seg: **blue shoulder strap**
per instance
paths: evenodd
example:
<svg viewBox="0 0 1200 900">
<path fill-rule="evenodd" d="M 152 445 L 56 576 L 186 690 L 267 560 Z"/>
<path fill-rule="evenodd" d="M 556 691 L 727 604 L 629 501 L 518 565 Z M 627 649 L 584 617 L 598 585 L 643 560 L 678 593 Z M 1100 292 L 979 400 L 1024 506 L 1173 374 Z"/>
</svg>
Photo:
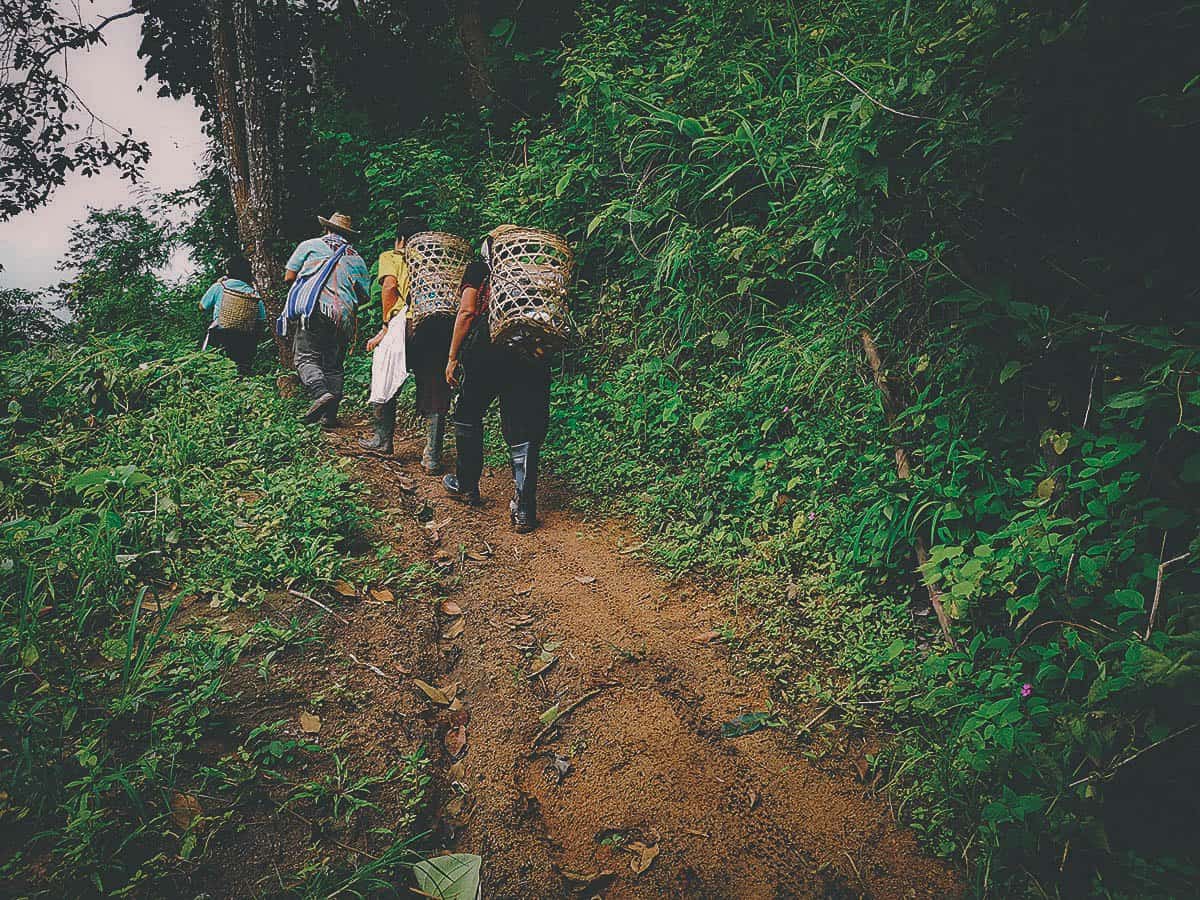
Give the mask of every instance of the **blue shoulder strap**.
<svg viewBox="0 0 1200 900">
<path fill-rule="evenodd" d="M 301 327 L 306 327 L 309 318 L 315 309 L 320 295 L 341 259 L 351 247 L 347 241 L 341 245 L 325 262 L 321 267 L 308 275 L 297 277 L 291 288 L 283 311 L 276 323 L 276 335 L 286 336 L 289 322 L 299 318 Z"/>
</svg>

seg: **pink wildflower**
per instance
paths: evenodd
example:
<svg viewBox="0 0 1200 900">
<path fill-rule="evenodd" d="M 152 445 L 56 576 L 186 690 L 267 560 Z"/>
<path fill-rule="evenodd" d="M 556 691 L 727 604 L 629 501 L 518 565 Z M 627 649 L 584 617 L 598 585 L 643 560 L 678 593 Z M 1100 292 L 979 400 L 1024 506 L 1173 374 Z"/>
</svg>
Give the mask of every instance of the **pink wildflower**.
<svg viewBox="0 0 1200 900">
<path fill-rule="evenodd" d="M 1030 683 L 1026 683 L 1022 685 L 1020 692 L 1020 696 L 1023 698 L 1027 698 L 1031 696 L 1033 692 L 1033 685 Z"/>
</svg>

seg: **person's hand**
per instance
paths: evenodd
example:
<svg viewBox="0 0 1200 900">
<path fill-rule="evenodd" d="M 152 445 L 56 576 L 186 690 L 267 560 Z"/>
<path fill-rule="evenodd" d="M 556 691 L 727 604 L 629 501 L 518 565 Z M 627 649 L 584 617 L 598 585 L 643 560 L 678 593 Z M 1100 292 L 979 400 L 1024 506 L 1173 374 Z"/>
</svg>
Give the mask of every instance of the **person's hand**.
<svg viewBox="0 0 1200 900">
<path fill-rule="evenodd" d="M 367 341 L 366 346 L 366 350 L 369 352 L 373 352 L 379 345 L 388 332 L 385 326 L 378 331 L 374 336 Z"/>
<path fill-rule="evenodd" d="M 451 358 L 448 361 L 445 373 L 446 382 L 452 387 L 456 387 L 460 384 L 457 376 L 458 360 Z"/>
</svg>

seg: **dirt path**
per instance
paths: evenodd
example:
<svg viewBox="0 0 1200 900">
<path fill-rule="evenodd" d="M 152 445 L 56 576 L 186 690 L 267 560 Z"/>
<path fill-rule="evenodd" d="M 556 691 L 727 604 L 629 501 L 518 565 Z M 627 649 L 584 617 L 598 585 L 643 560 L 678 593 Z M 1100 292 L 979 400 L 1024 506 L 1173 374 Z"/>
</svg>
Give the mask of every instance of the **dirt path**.
<svg viewBox="0 0 1200 900">
<path fill-rule="evenodd" d="M 486 473 L 481 487 L 489 506 L 474 511 L 444 496 L 437 481 L 418 472 L 419 439 L 402 441 L 393 460 L 359 456 L 356 469 L 373 485 L 376 503 L 389 511 L 387 527 L 404 553 L 422 552 L 460 577 L 460 588 L 450 597 L 465 613 L 414 623 L 414 631 L 441 638 L 438 648 L 422 648 L 413 659 L 415 673 L 444 688 L 456 685 L 463 711 L 426 712 L 446 783 L 441 820 L 447 847 L 484 857 L 485 896 L 500 898 L 584 896 L 757 898 L 867 895 L 884 898 L 955 896 L 962 891 L 949 868 L 922 855 L 913 836 L 900 829 L 852 777 L 832 777 L 813 768 L 782 735 L 767 728 L 738 738 L 722 737 L 722 724 L 767 707 L 766 685 L 760 678 L 738 672 L 722 641 L 703 637 L 728 616 L 716 597 L 693 586 L 668 583 L 626 548 L 635 540 L 614 524 L 590 521 L 564 508 L 563 498 L 545 490 L 542 528 L 530 536 L 513 535 L 507 527 L 508 471 Z M 543 714 L 557 704 L 560 710 L 591 694 L 534 747 Z M 357 457 L 354 428 L 330 435 L 339 451 Z M 368 624 L 359 641 L 368 651 L 374 643 Z M 422 520 L 439 526 L 436 546 Z M 460 760 L 453 753 L 464 735 L 468 742 Z M 529 674 L 548 659 L 554 660 L 542 675 Z M 395 638 L 390 625 L 376 646 Z"/>
</svg>

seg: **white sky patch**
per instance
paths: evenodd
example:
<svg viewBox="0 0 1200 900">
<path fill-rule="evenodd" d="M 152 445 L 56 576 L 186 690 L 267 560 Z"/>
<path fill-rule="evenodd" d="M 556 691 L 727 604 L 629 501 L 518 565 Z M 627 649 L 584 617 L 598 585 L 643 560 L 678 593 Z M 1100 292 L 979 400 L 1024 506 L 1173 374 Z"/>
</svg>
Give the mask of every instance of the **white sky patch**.
<svg viewBox="0 0 1200 900">
<path fill-rule="evenodd" d="M 57 283 L 68 275 L 55 269 L 65 253 L 70 225 L 86 216 L 88 207 L 106 208 L 137 204 L 144 191 L 169 191 L 191 186 L 197 179 L 206 148 L 198 109 L 189 97 L 179 101 L 157 96 L 158 81 L 145 81 L 144 63 L 136 56 L 140 40 L 141 17 L 133 17 L 110 24 L 103 33 L 106 42 L 88 51 L 72 51 L 68 59 L 71 84 L 97 115 L 120 130 L 132 129 L 136 138 L 149 142 L 152 155 L 142 182 L 135 186 L 108 170 L 92 178 L 70 174 L 65 185 L 54 192 L 48 205 L 0 224 L 0 287 L 41 288 Z M 128 8 L 128 0 L 98 0 L 82 4 L 86 21 L 95 21 Z M 185 274 L 191 264 L 185 253 L 175 254 L 166 274 L 174 276 Z"/>
</svg>

